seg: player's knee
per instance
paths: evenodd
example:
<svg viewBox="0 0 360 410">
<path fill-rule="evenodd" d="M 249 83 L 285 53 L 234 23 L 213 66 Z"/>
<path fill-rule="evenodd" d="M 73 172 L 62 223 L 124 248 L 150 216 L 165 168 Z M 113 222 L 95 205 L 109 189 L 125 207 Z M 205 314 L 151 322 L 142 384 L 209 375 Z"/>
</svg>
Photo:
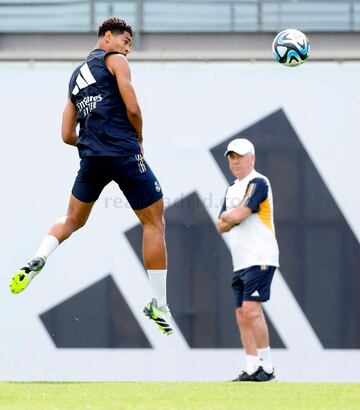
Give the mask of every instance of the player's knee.
<svg viewBox="0 0 360 410">
<path fill-rule="evenodd" d="M 256 305 L 258 304 L 245 304 L 245 302 L 241 309 L 241 312 L 242 320 L 253 320 L 260 316 L 260 311 L 258 306 Z"/>
<path fill-rule="evenodd" d="M 87 218 L 82 217 L 77 215 L 68 215 L 67 218 L 66 217 L 68 223 L 71 227 L 73 231 L 75 231 L 83 227 L 86 223 Z"/>
<path fill-rule="evenodd" d="M 165 230 L 165 221 L 163 217 L 162 218 L 147 220 L 142 222 L 144 229 L 150 229 L 160 234 L 164 234 Z"/>
</svg>

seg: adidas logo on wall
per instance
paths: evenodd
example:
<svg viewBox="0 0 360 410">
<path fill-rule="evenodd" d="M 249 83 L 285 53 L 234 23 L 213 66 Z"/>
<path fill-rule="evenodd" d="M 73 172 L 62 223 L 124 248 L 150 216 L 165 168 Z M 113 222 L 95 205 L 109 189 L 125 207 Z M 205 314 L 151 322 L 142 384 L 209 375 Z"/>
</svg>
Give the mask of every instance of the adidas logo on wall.
<svg viewBox="0 0 360 410">
<path fill-rule="evenodd" d="M 360 345 L 359 335 L 359 323 L 356 317 L 359 296 L 351 283 L 355 283 L 359 264 L 359 243 L 283 111 L 278 110 L 230 138 L 224 140 L 210 150 L 216 163 L 229 183 L 233 178 L 222 156 L 230 139 L 236 137 L 249 136 L 256 145 L 260 170 L 270 177 L 276 198 L 277 213 L 278 235 L 282 258 L 282 276 L 277 274 L 274 280 L 282 290 L 272 302 L 281 301 L 279 310 L 274 311 L 267 319 L 273 347 L 280 348 L 304 345 L 305 332 L 308 337 L 306 345 L 312 344 L 314 348 L 337 349 L 358 349 Z M 177 324 L 190 348 L 234 348 L 239 346 L 238 333 L 233 318 L 233 302 L 230 296 L 229 278 L 223 272 L 231 272 L 231 256 L 224 240 L 218 233 L 197 191 L 192 193 L 166 209 L 168 251 L 172 277 L 168 284 L 172 310 Z M 99 347 L 103 348 L 124 347 L 142 348 L 150 345 L 128 309 L 128 320 L 118 320 L 117 313 L 119 309 L 108 309 L 109 293 L 116 306 L 126 306 L 126 300 L 110 275 L 92 286 L 42 314 L 41 319 L 57 347 Z M 319 306 L 318 288 L 314 286 L 305 287 L 303 282 L 314 283 L 314 272 L 329 279 L 345 292 L 334 291 L 332 305 L 326 304 L 326 297 Z M 142 258 L 141 249 L 142 227 L 138 224 L 124 233 L 141 264 Z M 104 338 L 99 338 L 99 325 L 94 326 L 94 320 L 87 321 L 89 300 L 97 300 L 96 311 L 102 325 Z M 342 307 L 341 316 L 350 318 L 346 330 L 341 330 L 343 321 L 331 321 L 323 320 L 330 314 L 332 318 L 340 314 L 338 307 L 346 292 L 348 305 Z M 292 300 L 298 303 L 291 312 L 292 321 L 301 329 L 302 339 L 284 325 L 288 317 Z M 297 206 L 303 199 L 304 191 L 311 200 L 311 207 L 306 207 L 306 214 L 299 219 Z M 350 280 L 344 284 L 337 259 L 348 261 L 347 276 Z M 311 247 L 306 248 L 310 269 L 304 269 L 302 262 L 305 256 L 297 249 L 305 249 L 305 243 L 311 243 Z M 324 208 L 335 224 L 324 230 L 323 226 Z M 306 170 L 307 188 L 293 189 L 294 180 L 304 185 L 305 178 L 301 177 Z M 318 254 L 326 254 L 333 259 L 325 268 Z M 278 173 L 274 164 L 281 162 L 284 172 Z M 72 319 L 74 312 L 81 320 L 81 325 Z M 218 300 L 217 304 L 208 304 L 209 300 Z M 193 284 L 192 292 L 188 292 L 189 283 Z M 76 330 L 72 329 L 65 320 L 69 320 Z M 286 311 L 281 305 L 286 298 Z M 205 236 L 207 245 L 201 246 Z M 259 296 L 257 290 L 251 296 Z M 221 317 L 221 328 L 217 325 Z M 186 261 L 180 265 L 177 260 Z M 105 294 L 103 298 L 94 295 Z M 296 176 L 289 180 L 288 175 Z M 316 227 L 313 221 L 319 221 Z M 305 216 L 308 223 L 303 223 Z M 318 209 L 323 211 L 320 216 Z"/>
</svg>

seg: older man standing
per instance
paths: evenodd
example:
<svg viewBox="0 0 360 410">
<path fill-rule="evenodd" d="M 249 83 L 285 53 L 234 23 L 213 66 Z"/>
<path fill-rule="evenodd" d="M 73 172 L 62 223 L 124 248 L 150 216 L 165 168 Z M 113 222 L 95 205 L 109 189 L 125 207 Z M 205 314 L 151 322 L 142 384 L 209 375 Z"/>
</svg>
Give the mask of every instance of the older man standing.
<svg viewBox="0 0 360 410">
<path fill-rule="evenodd" d="M 238 325 L 243 346 L 246 353 L 246 369 L 233 381 L 249 381 L 260 382 L 273 380 L 275 377 L 272 365 L 268 330 L 261 303 L 270 299 L 270 287 L 274 273 L 279 264 L 279 252 L 275 232 L 273 218 L 273 201 L 271 188 L 269 180 L 254 169 L 255 161 L 255 150 L 253 145 L 248 139 L 235 139 L 229 143 L 225 155 L 228 161 L 230 170 L 236 179 L 227 189 L 223 207 L 217 221 L 217 228 L 219 233 L 229 232 L 229 239 L 233 263 L 233 276 L 232 287 L 235 295 L 236 305 L 236 320 Z"/>
</svg>

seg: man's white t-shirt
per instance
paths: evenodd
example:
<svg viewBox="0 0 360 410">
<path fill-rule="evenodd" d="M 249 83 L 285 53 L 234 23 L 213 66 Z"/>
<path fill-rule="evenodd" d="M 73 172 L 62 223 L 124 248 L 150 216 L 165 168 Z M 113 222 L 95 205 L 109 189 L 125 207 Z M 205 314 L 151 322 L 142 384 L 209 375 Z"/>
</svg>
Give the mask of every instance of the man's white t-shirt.
<svg viewBox="0 0 360 410">
<path fill-rule="evenodd" d="M 279 251 L 275 233 L 273 214 L 273 199 L 271 187 L 269 180 L 263 175 L 254 170 L 250 174 L 241 180 L 236 179 L 227 189 L 223 207 L 221 212 L 238 207 L 241 203 L 252 210 L 252 214 L 244 220 L 238 225 L 232 228 L 229 233 L 229 237 L 234 271 L 236 271 L 258 265 L 279 266 Z"/>
</svg>

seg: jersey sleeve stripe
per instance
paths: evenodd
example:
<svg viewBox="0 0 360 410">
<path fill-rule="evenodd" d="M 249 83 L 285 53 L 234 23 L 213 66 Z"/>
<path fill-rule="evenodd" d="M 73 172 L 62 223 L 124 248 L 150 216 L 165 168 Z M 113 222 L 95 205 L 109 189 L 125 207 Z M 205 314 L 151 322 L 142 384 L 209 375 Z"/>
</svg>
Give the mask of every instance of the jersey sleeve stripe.
<svg viewBox="0 0 360 410">
<path fill-rule="evenodd" d="M 250 183 L 248 187 L 244 197 L 242 201 L 241 200 L 241 205 L 246 206 L 248 205 L 249 200 L 254 192 L 256 185 L 255 183 Z"/>
</svg>

